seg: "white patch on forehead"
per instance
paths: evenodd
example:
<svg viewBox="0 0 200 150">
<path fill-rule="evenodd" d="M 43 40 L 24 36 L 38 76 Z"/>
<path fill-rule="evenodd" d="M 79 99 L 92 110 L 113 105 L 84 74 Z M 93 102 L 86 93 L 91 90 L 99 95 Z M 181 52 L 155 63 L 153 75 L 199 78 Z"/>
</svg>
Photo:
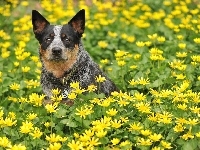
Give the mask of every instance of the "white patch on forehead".
<svg viewBox="0 0 200 150">
<path fill-rule="evenodd" d="M 61 39 L 61 31 L 63 26 L 61 25 L 55 25 L 53 29 L 55 36 L 54 34 L 54 38 L 52 42 L 48 47 L 47 49 L 51 50 L 52 48 L 56 47 L 60 47 L 62 49 L 66 48 L 65 47 Z"/>
<path fill-rule="evenodd" d="M 63 26 L 61 25 L 58 25 L 54 26 L 54 30 L 53 28 L 55 35 L 56 36 L 60 36 L 60 33 Z"/>
</svg>

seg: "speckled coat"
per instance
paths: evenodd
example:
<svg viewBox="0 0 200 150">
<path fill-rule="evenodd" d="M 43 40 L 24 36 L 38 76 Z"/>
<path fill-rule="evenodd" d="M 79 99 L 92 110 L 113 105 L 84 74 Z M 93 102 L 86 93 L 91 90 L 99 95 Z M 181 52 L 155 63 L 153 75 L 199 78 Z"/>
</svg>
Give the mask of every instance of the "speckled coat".
<svg viewBox="0 0 200 150">
<path fill-rule="evenodd" d="M 100 75 L 106 78 L 106 80 L 100 84 L 98 91 L 105 94 L 107 97 L 112 92 L 117 90 L 115 84 L 101 71 L 99 67 L 92 59 L 88 53 L 84 48 L 81 41 L 81 37 L 84 31 L 85 25 L 85 11 L 81 10 L 70 20 L 68 24 L 62 25 L 51 25 L 40 13 L 33 9 L 32 14 L 32 21 L 34 34 L 40 45 L 39 50 L 40 59 L 42 63 L 41 83 L 43 91 L 46 95 L 48 100 L 52 95 L 52 90 L 57 88 L 62 91 L 63 97 L 67 98 L 67 94 L 71 92 L 70 83 L 75 82 L 79 82 L 82 88 L 86 88 L 92 84 L 97 85 L 95 77 Z"/>
</svg>

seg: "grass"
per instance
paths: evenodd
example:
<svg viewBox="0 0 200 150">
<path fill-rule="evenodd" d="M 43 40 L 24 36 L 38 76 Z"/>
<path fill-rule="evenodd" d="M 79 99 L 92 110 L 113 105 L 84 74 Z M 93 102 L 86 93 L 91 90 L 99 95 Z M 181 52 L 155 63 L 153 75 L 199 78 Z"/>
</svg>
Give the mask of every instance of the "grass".
<svg viewBox="0 0 200 150">
<path fill-rule="evenodd" d="M 200 149 L 200 128 L 199 124 L 200 110 L 200 95 L 199 91 L 200 79 L 200 59 L 199 50 L 200 38 L 199 34 L 200 28 L 200 4 L 196 1 L 188 0 L 184 1 L 176 0 L 153 1 L 149 0 L 141 1 L 128 0 L 124 1 L 64 1 L 56 0 L 52 2 L 48 1 L 17 1 L 5 0 L 0 3 L 0 64 L 0 109 L 0 149 L 47 149 L 51 150 L 66 149 L 126 149 L 159 150 L 165 149 L 192 150 Z M 32 32 L 31 15 L 31 9 L 37 9 L 53 24 L 65 24 L 81 9 L 86 9 L 86 29 L 82 40 L 86 49 L 100 66 L 116 84 L 121 92 L 113 92 L 111 96 L 106 97 L 102 94 L 96 94 L 92 91 L 99 88 L 91 86 L 86 89 L 82 89 L 78 82 L 71 83 L 73 90 L 69 97 L 74 100 L 74 105 L 70 107 L 59 103 L 61 96 L 59 90 L 55 89 L 53 99 L 57 103 L 43 106 L 42 101 L 44 97 L 40 85 L 41 64 L 38 55 L 38 44 Z M 89 94 L 81 94 L 86 90 Z M 104 81 L 99 80 L 99 84 Z"/>
</svg>

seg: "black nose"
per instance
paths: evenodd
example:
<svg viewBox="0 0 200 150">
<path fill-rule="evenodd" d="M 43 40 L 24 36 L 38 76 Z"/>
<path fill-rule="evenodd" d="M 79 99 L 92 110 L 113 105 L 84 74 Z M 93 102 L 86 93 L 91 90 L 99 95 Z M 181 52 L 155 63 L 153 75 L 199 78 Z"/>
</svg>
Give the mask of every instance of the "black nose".
<svg viewBox="0 0 200 150">
<path fill-rule="evenodd" d="M 54 47 L 52 50 L 52 54 L 55 55 L 60 55 L 62 51 L 62 49 L 58 47 Z"/>
</svg>

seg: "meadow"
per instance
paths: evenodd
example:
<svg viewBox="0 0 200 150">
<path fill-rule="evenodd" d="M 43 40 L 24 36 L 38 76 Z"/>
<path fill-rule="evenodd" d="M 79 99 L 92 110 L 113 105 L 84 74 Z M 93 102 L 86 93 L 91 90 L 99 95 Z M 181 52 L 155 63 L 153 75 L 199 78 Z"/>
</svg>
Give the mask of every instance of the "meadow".
<svg viewBox="0 0 200 150">
<path fill-rule="evenodd" d="M 0 5 L 0 127 L 0 150 L 23 150 L 27 149 L 68 150 L 91 150 L 95 149 L 102 150 L 164 150 L 168 149 L 179 150 L 196 150 L 200 149 L 200 67 L 200 3 L 196 0 L 162 0 L 158 1 L 148 0 L 103 0 L 99 1 L 95 0 L 80 1 L 66 0 L 41 0 L 37 1 L 25 0 L 1 0 Z M 100 93 L 95 94 L 99 86 L 90 85 L 87 89 L 82 89 L 78 82 L 70 83 L 73 90 L 67 97 L 75 102 L 73 106 L 68 106 L 60 103 L 62 97 L 59 89 L 54 89 L 52 99 L 55 103 L 44 106 L 42 102 L 44 97 L 40 84 L 41 64 L 38 54 L 39 45 L 32 32 L 31 13 L 32 9 L 36 9 L 42 14 L 53 24 L 66 24 L 81 8 L 86 10 L 86 28 L 82 39 L 85 48 L 104 71 L 116 84 L 121 91 L 113 92 L 109 98 Z M 105 81 L 100 77 L 96 77 L 99 85 Z M 86 90 L 87 94 L 83 94 Z"/>
</svg>

